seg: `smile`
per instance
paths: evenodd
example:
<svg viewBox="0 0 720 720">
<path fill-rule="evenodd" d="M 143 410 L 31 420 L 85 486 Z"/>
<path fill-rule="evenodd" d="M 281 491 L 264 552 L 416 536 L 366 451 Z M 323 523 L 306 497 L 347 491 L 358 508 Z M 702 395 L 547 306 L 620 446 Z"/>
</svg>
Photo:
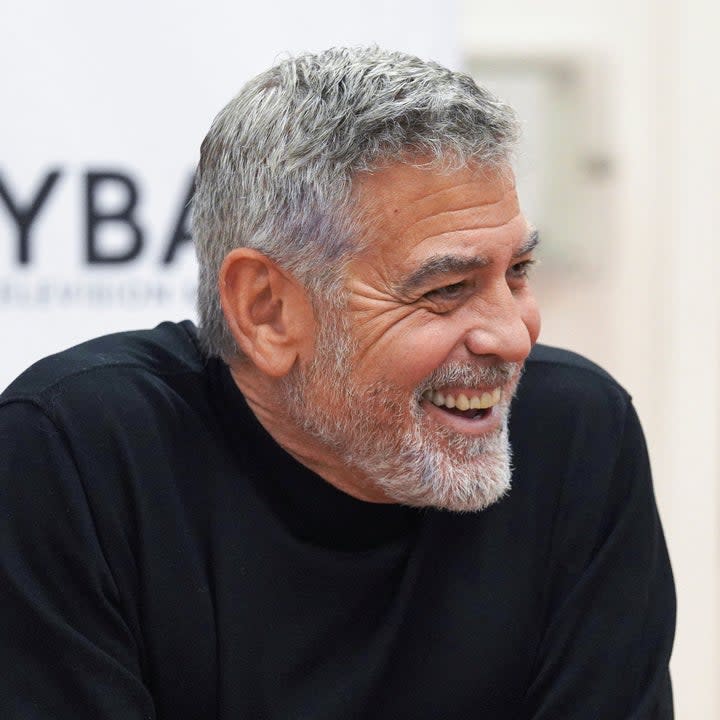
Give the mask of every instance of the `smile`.
<svg viewBox="0 0 720 720">
<path fill-rule="evenodd" d="M 455 409 L 463 412 L 469 410 L 484 410 L 492 407 L 498 404 L 502 397 L 502 388 L 498 387 L 490 391 L 474 391 L 456 392 L 458 393 L 428 390 L 423 394 L 423 398 L 429 401 L 434 405 L 440 408 Z"/>
</svg>

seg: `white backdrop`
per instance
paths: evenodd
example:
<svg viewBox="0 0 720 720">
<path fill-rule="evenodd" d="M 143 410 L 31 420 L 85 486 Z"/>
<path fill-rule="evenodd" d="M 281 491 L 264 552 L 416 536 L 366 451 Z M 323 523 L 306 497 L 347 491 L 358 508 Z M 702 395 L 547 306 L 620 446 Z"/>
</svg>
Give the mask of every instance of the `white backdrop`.
<svg viewBox="0 0 720 720">
<path fill-rule="evenodd" d="M 318 0 L 302 3 L 285 0 L 250 5 L 239 1 L 106 3 L 95 1 L 5 0 L 0 11 L 0 104 L 0 318 L 2 333 L 0 389 L 35 359 L 95 335 L 194 316 L 195 259 L 185 232 L 184 208 L 201 141 L 215 115 L 249 77 L 271 65 L 282 53 L 372 42 L 457 66 L 456 32 L 459 21 L 454 3 L 425 0 L 366 0 L 355 5 Z"/>
</svg>

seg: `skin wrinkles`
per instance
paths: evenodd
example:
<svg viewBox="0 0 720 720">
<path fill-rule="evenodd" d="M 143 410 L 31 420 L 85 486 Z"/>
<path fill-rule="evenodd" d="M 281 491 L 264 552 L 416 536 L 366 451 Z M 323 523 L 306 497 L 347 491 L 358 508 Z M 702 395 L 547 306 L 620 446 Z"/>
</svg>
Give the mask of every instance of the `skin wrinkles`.
<svg viewBox="0 0 720 720">
<path fill-rule="evenodd" d="M 418 240 L 434 238 L 441 240 L 445 236 L 455 233 L 472 232 L 476 230 L 483 230 L 503 227 L 507 222 L 506 216 L 497 219 L 497 211 L 504 209 L 500 206 L 504 201 L 494 203 L 480 207 L 471 207 L 434 214 L 416 222 L 407 230 L 411 238 Z M 518 206 L 516 214 L 521 213 Z"/>
<path fill-rule="evenodd" d="M 458 172 L 448 176 L 435 174 L 405 166 L 388 168 L 383 174 L 363 178 L 358 189 L 359 202 L 363 204 L 364 196 L 369 196 L 368 208 L 375 215 L 374 226 L 382 231 L 371 248 L 376 250 L 372 259 L 376 268 L 381 255 L 389 254 L 388 260 L 393 260 L 393 247 L 405 252 L 413 244 L 412 254 L 422 251 L 424 245 L 434 242 L 441 245 L 452 238 L 451 233 L 466 231 L 470 233 L 463 244 L 470 245 L 477 236 L 473 231 L 501 229 L 521 215 L 514 186 L 509 183 L 499 191 L 497 179 L 492 193 L 488 189 L 484 173 L 479 173 L 474 182 L 457 181 Z M 425 186 L 422 194 L 423 182 L 410 182 L 403 174 L 415 174 L 415 180 L 433 178 L 433 182 L 442 185 L 441 189 Z M 386 181 L 378 189 L 379 177 Z M 376 252 L 383 245 L 383 253 Z M 384 217 L 378 221 L 378 213 Z"/>
<path fill-rule="evenodd" d="M 516 195 L 497 197 L 487 192 L 479 186 L 488 179 L 488 173 L 480 173 L 475 181 L 453 184 L 449 176 L 439 176 L 446 187 L 432 191 L 405 202 L 401 207 L 392 208 L 392 213 L 404 224 L 414 226 L 420 237 L 433 235 L 437 226 L 445 232 L 456 229 L 491 226 L 500 206 L 512 203 L 508 210 L 517 215 L 520 211 Z M 506 212 L 502 216 L 507 219 Z"/>
<path fill-rule="evenodd" d="M 465 257 L 446 254 L 432 256 L 407 278 L 401 281 L 395 290 L 396 294 L 402 297 L 408 297 L 414 291 L 426 284 L 430 284 L 445 275 L 459 275 L 467 273 L 475 269 L 485 267 L 491 263 L 490 259 L 484 256 Z M 539 242 L 539 236 L 537 231 L 533 230 L 519 249 L 514 254 L 512 258 L 516 260 L 531 253 L 537 246 Z"/>
<path fill-rule="evenodd" d="M 437 341 L 440 330 L 438 318 L 429 315 L 434 306 L 430 303 L 411 304 L 406 282 L 436 255 L 436 248 L 444 254 L 467 259 L 468 254 L 482 258 L 482 263 L 469 274 L 449 272 L 444 280 L 449 284 L 464 279 L 473 287 L 485 286 L 486 291 L 471 299 L 470 315 L 480 317 L 493 314 L 502 318 L 507 314 L 490 291 L 492 284 L 505 283 L 505 270 L 534 236 L 520 212 L 514 185 L 497 179 L 489 186 L 484 172 L 469 182 L 465 171 L 460 183 L 452 184 L 457 176 L 433 176 L 433 183 L 445 185 L 438 190 L 435 185 L 424 196 L 414 192 L 410 204 L 402 205 L 397 189 L 390 193 L 390 202 L 385 204 L 383 238 L 359 259 L 350 264 L 349 309 L 353 317 L 352 327 L 365 339 L 358 360 L 382 364 L 377 343 L 408 347 L 406 352 L 399 352 L 403 363 L 423 349 L 411 341 L 422 327 L 426 345 Z M 366 180 L 361 192 L 373 193 L 373 208 L 383 207 L 382 189 L 370 187 L 372 178 Z M 459 342 L 464 326 L 474 321 L 466 314 L 459 314 L 451 330 Z M 484 226 L 473 228 L 458 226 L 458 221 L 486 217 Z M 454 207 L 468 208 L 472 199 L 479 212 L 453 214 Z M 397 181 L 396 187 L 408 187 L 408 178 L 387 177 L 387 182 Z M 403 167 L 408 174 L 414 174 L 422 187 L 422 171 Z M 393 168 L 390 175 L 401 173 L 400 168 Z M 504 269 L 499 279 L 497 266 Z M 447 332 L 448 323 L 443 319 L 443 326 Z M 477 253 L 477 247 L 489 250 Z M 427 234 L 432 227 L 436 234 Z M 431 217 L 433 210 L 440 214 Z M 413 212 L 421 212 L 420 219 Z"/>
<path fill-rule="evenodd" d="M 398 296 L 408 298 L 425 286 L 436 284 L 446 276 L 457 275 L 464 275 L 474 270 L 486 267 L 489 263 L 488 257 L 480 256 L 466 257 L 447 254 L 443 254 L 431 257 L 409 276 L 401 281 L 397 286 L 395 291 Z"/>
<path fill-rule="evenodd" d="M 488 181 L 494 182 L 498 180 L 498 174 L 479 170 L 472 179 L 458 180 L 457 173 L 435 174 L 439 185 L 430 190 L 426 188 L 417 192 L 409 191 L 406 195 L 406 202 L 404 206 L 407 212 L 414 215 L 417 220 L 421 221 L 430 216 L 439 216 L 448 215 L 454 212 L 478 207 L 478 203 L 488 208 L 503 202 L 504 198 L 498 197 L 496 193 L 488 188 Z M 386 170 L 389 179 L 394 175 L 400 175 L 404 166 L 392 166 Z M 360 187 L 362 192 L 363 185 L 361 181 Z"/>
</svg>

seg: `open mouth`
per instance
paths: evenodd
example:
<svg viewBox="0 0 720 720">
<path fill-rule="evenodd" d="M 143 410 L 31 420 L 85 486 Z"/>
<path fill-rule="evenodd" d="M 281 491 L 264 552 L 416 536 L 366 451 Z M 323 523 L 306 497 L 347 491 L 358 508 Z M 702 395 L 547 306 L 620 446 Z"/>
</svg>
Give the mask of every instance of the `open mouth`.
<svg viewBox="0 0 720 720">
<path fill-rule="evenodd" d="M 498 387 L 488 391 L 469 391 L 455 393 L 429 390 L 423 393 L 423 398 L 447 414 L 471 420 L 486 418 L 491 412 L 493 407 L 499 403 L 502 397 L 502 389 Z"/>
<path fill-rule="evenodd" d="M 464 411 L 454 408 L 448 408 L 442 407 L 441 410 L 447 414 L 472 420 L 485 418 L 492 411 L 489 409 L 472 409 Z"/>
</svg>

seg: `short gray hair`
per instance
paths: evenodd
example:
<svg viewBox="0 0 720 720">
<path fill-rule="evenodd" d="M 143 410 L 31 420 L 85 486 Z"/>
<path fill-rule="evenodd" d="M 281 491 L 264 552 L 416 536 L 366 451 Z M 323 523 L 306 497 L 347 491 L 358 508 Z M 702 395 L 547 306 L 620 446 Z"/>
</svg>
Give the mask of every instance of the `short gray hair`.
<svg viewBox="0 0 720 720">
<path fill-rule="evenodd" d="M 330 49 L 319 54 L 304 54 L 284 60 L 248 82 L 215 119 L 202 145 L 193 203 L 193 232 L 199 264 L 198 306 L 201 342 L 207 354 L 230 358 L 240 353 L 225 321 L 219 299 L 218 274 L 224 258 L 232 249 L 245 246 L 258 250 L 295 275 L 305 285 L 314 303 L 337 303 L 342 292 L 343 268 L 358 248 L 363 229 L 352 192 L 353 176 L 395 161 L 447 168 L 475 164 L 497 167 L 509 164 L 519 129 L 513 111 L 466 75 L 403 53 L 385 51 L 376 47 Z"/>
</svg>

